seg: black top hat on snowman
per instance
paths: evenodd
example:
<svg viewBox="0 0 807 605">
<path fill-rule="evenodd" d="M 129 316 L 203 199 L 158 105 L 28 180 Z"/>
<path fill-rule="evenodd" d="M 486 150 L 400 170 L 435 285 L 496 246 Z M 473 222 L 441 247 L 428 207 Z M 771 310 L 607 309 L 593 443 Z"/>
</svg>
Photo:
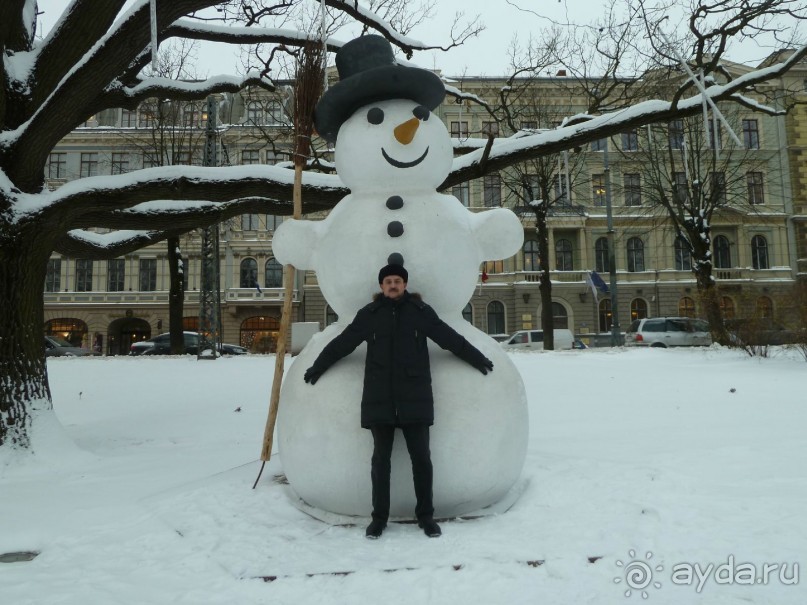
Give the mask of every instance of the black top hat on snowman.
<svg viewBox="0 0 807 605">
<path fill-rule="evenodd" d="M 336 55 L 336 64 L 340 80 L 325 92 L 315 108 L 314 117 L 316 132 L 330 144 L 336 141 L 339 128 L 359 107 L 376 102 L 393 99 L 409 99 L 434 110 L 442 101 L 445 96 L 445 88 L 439 77 L 428 70 L 400 65 L 396 63 L 390 43 L 383 37 L 376 35 L 367 35 L 355 39 L 342 46 Z"/>
</svg>

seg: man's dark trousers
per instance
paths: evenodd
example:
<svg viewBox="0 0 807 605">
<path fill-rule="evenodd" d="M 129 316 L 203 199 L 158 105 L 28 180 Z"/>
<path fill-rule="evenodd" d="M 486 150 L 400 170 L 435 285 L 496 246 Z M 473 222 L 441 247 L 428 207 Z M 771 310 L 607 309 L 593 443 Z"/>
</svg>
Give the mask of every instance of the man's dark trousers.
<svg viewBox="0 0 807 605">
<path fill-rule="evenodd" d="M 400 428 L 405 438 L 411 461 L 416 499 L 415 513 L 418 520 L 429 519 L 434 516 L 432 493 L 433 471 L 429 446 L 429 426 L 424 424 L 401 425 Z M 389 516 L 390 500 L 390 487 L 391 455 L 395 433 L 395 427 L 391 425 L 378 425 L 371 427 L 374 443 L 371 467 L 373 518 L 386 522 Z"/>
</svg>

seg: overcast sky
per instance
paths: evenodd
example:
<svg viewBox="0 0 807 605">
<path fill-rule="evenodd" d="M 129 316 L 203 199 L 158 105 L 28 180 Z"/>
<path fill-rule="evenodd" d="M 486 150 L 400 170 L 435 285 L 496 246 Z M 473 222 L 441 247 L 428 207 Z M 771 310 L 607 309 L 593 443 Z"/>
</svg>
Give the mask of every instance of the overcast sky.
<svg viewBox="0 0 807 605">
<path fill-rule="evenodd" d="M 449 52 L 431 51 L 416 53 L 411 61 L 423 67 L 440 69 L 447 76 L 470 75 L 498 76 L 509 73 L 507 51 L 515 35 L 524 42 L 533 34 L 551 25 L 552 21 L 559 23 L 580 22 L 593 19 L 602 13 L 604 5 L 602 0 L 439 0 L 433 17 L 409 34 L 413 38 L 429 44 L 447 44 L 450 27 L 456 13 L 461 10 L 468 16 L 480 15 L 486 29 L 476 38 Z M 198 75 L 215 75 L 223 73 L 237 73 L 240 66 L 238 52 L 227 45 L 205 44 L 199 50 Z M 47 32 L 70 0 L 39 0 L 40 14 L 40 32 Z M 735 60 L 752 64 L 762 60 L 769 51 L 757 47 L 745 40 L 730 57 Z M 520 7 L 531 7 L 531 12 L 515 7 L 516 2 Z M 336 38 L 350 39 L 350 34 L 346 33 Z M 674 26 L 674 19 L 667 22 Z"/>
</svg>

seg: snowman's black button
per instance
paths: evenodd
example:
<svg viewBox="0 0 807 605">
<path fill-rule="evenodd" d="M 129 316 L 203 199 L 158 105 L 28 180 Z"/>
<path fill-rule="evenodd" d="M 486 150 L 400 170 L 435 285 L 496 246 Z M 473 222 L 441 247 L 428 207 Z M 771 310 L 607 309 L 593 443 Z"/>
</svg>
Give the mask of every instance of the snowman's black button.
<svg viewBox="0 0 807 605">
<path fill-rule="evenodd" d="M 403 199 L 399 196 L 395 195 L 388 198 L 386 202 L 386 207 L 392 210 L 396 210 L 402 208 L 403 204 Z"/>
<path fill-rule="evenodd" d="M 394 237 L 398 237 L 402 235 L 404 231 L 404 228 L 401 222 L 397 221 L 393 221 L 388 224 L 387 228 L 387 232 L 389 236 Z"/>
<path fill-rule="evenodd" d="M 398 252 L 394 252 L 388 256 L 387 262 L 391 265 L 395 265 L 404 266 L 404 259 L 402 255 Z"/>
</svg>

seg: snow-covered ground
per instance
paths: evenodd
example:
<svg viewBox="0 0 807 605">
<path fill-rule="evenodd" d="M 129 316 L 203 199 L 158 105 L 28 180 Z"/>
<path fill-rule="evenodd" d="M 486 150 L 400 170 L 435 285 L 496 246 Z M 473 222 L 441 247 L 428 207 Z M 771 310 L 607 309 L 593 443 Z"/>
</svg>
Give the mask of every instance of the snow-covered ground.
<svg viewBox="0 0 807 605">
<path fill-rule="evenodd" d="M 40 551 L 31 562 L 0 563 L 0 602 L 14 605 L 348 603 L 556 603 L 560 604 L 645 602 L 658 603 L 749 603 L 782 605 L 807 603 L 807 435 L 806 362 L 794 352 L 780 351 L 767 360 L 716 347 L 684 350 L 601 350 L 511 353 L 528 389 L 531 429 L 523 493 L 509 512 L 486 518 L 445 522 L 441 539 L 427 539 L 415 525 L 393 524 L 377 542 L 364 539 L 364 519 L 354 527 L 329 526 L 295 509 L 276 476 L 282 474 L 281 457 L 275 455 L 253 491 L 275 358 L 251 356 L 198 362 L 191 358 L 107 358 L 55 359 L 48 361 L 56 413 L 62 426 L 39 426 L 34 458 L 0 454 L 0 552 Z"/>
</svg>

